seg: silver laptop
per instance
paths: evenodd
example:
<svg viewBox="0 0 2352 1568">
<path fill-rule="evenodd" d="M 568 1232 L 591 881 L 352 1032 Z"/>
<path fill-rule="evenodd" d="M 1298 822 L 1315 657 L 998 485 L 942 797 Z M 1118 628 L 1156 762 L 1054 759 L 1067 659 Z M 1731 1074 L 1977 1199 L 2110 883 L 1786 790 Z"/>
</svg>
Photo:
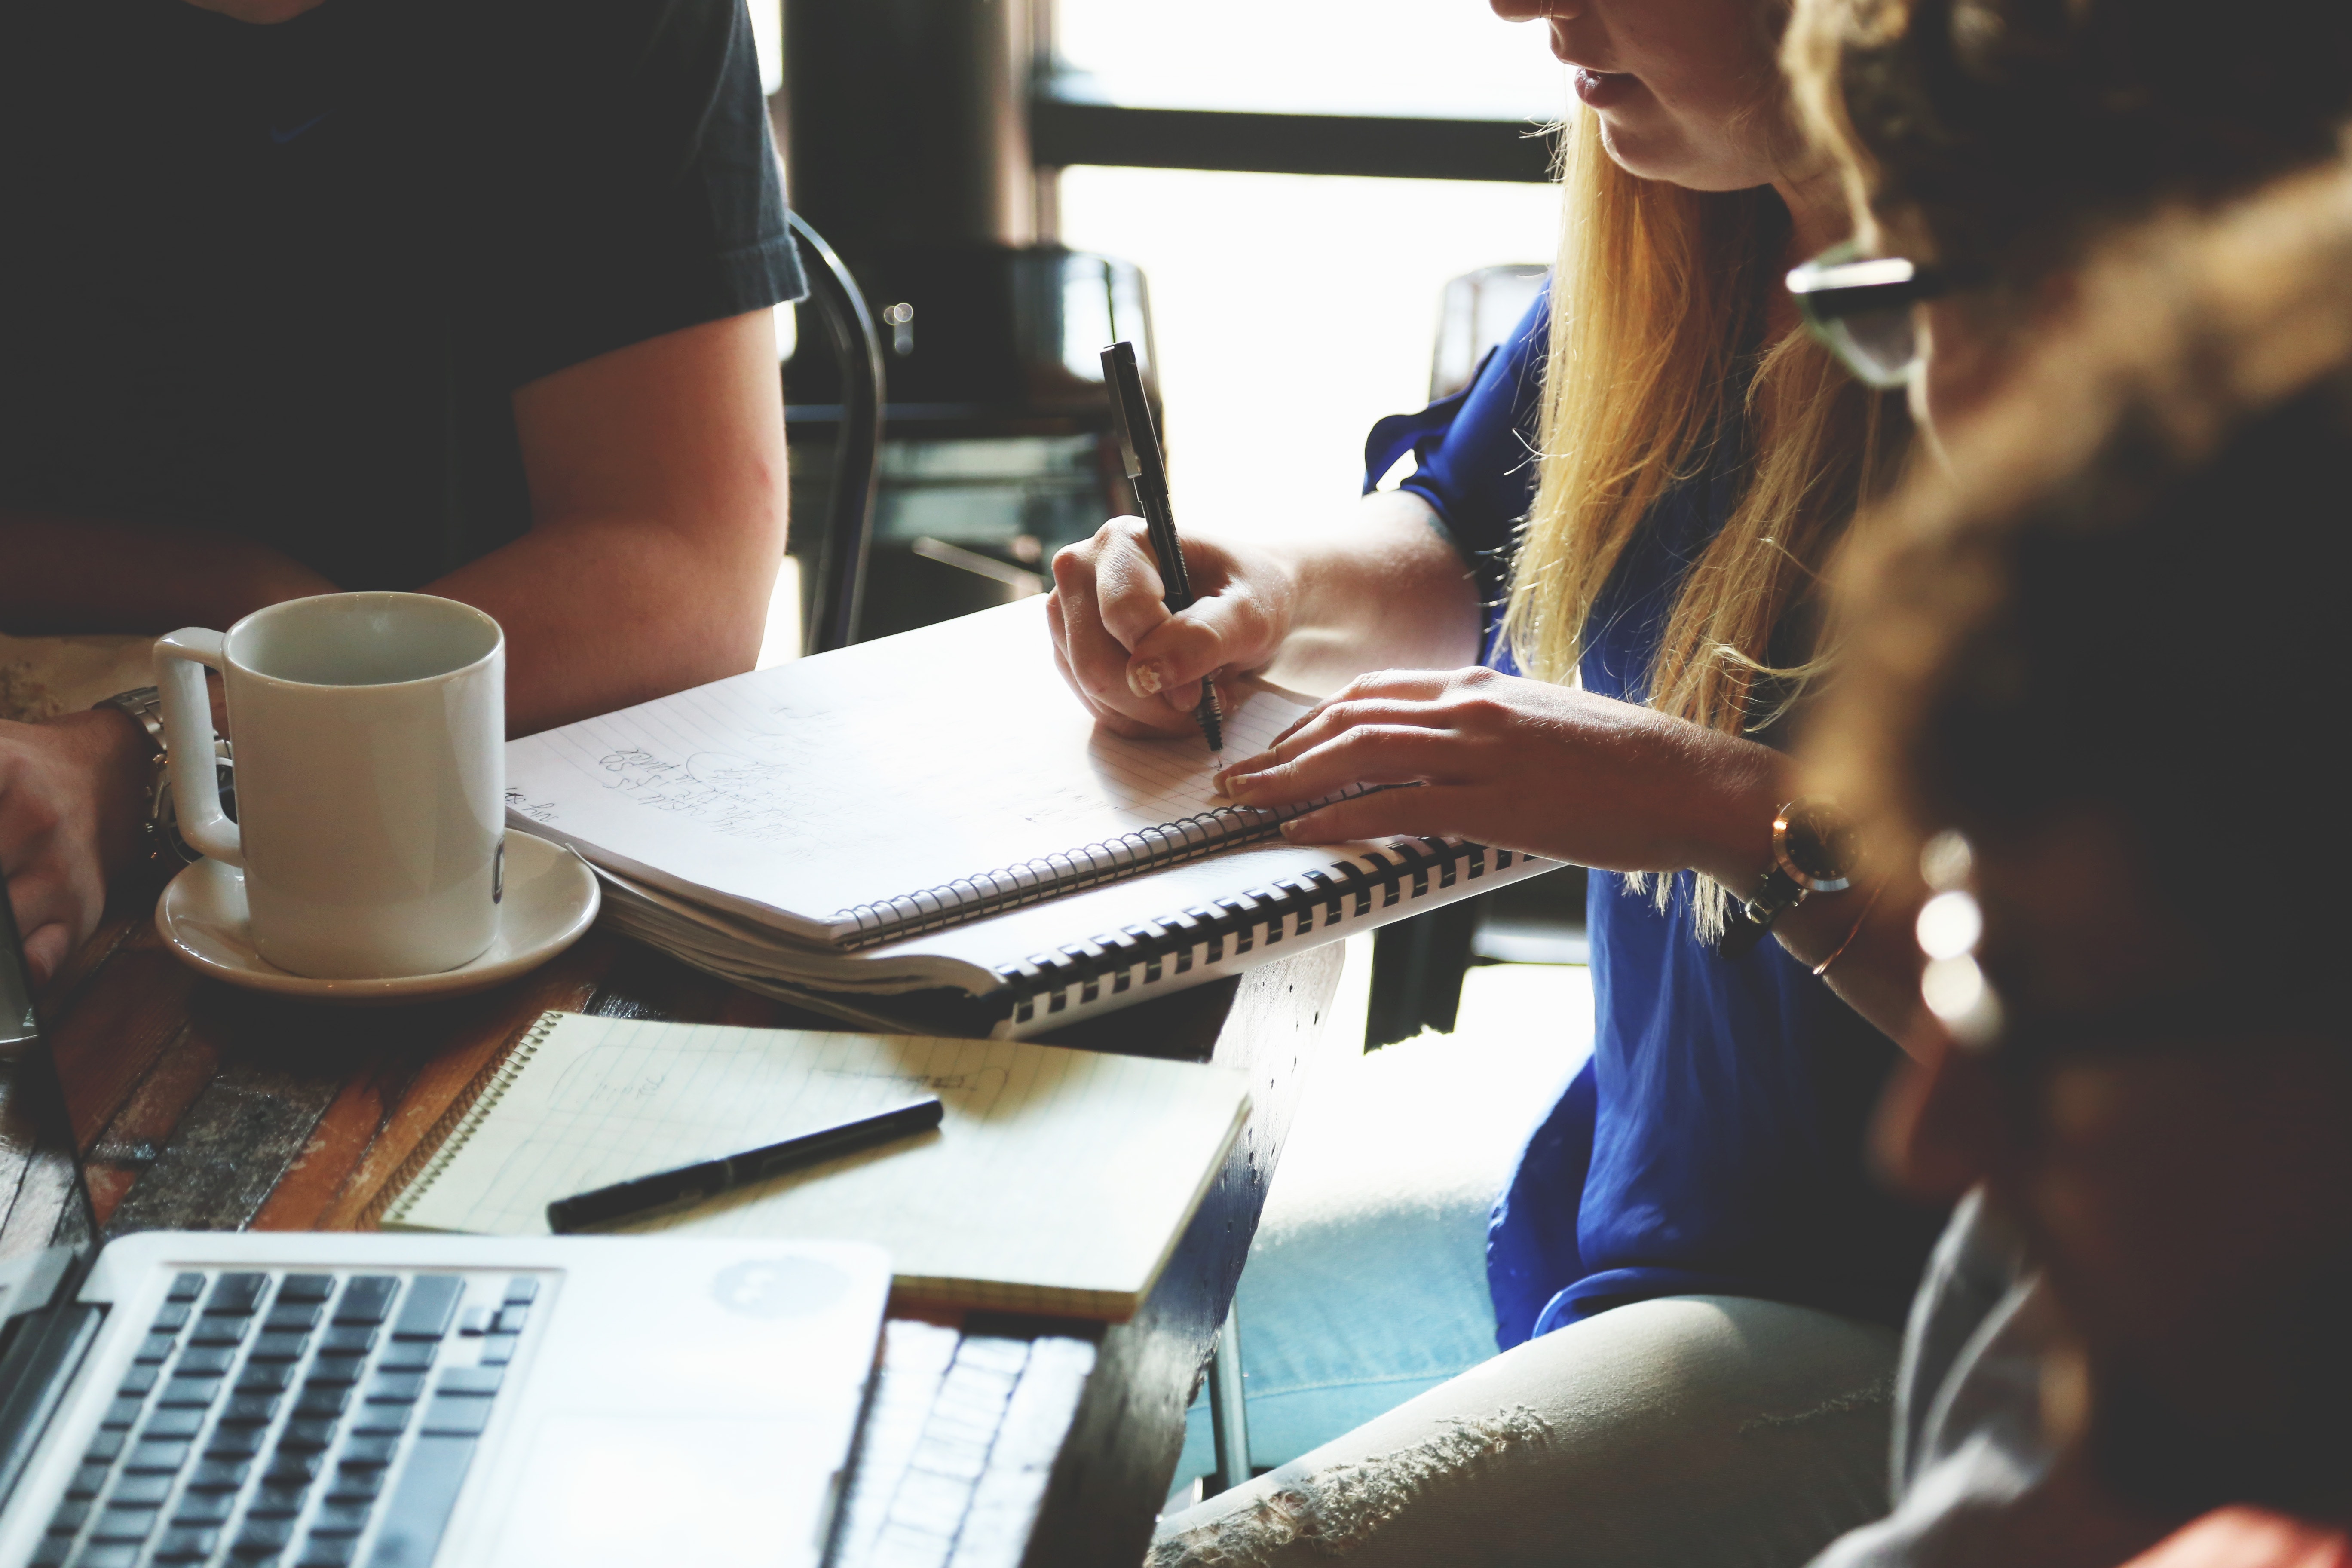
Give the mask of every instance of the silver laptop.
<svg viewBox="0 0 2352 1568">
<path fill-rule="evenodd" d="M 142 1233 L 100 1246 L 77 1154 L 52 1246 L 0 1259 L 0 1564 L 70 1568 L 346 1568 L 817 1564 L 824 1556 L 877 1350 L 890 1274 L 886 1254 L 865 1245 L 605 1237 L 495 1238 L 360 1234 Z M 37 1033 L 14 921 L 0 883 L 0 1073 L 6 1079 L 1 1144 L 24 1140 L 66 1154 L 73 1147 L 54 1069 Z"/>
</svg>

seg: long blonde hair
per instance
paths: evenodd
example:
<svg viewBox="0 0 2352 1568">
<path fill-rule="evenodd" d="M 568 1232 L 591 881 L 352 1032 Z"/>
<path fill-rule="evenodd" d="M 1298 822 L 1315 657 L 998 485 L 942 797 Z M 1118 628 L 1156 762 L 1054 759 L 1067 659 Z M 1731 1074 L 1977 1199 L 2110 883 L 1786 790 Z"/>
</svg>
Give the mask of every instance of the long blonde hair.
<svg viewBox="0 0 2352 1568">
<path fill-rule="evenodd" d="M 1517 665 L 1533 678 L 1566 682 L 1577 668 L 1593 602 L 1643 521 L 1669 487 L 1702 468 L 1717 441 L 1739 442 L 1738 499 L 1727 523 L 1686 573 L 1646 681 L 1652 708 L 1727 732 L 1749 733 L 1780 716 L 1819 670 L 1817 592 L 1822 566 L 1864 492 L 1876 488 L 1894 445 L 1885 399 L 1853 382 L 1801 331 L 1766 343 L 1765 309 L 1785 267 L 1786 211 L 1769 188 L 1706 194 L 1627 174 L 1602 146 L 1597 117 L 1587 111 L 1562 136 L 1568 218 L 1554 277 L 1536 498 L 1518 541 L 1502 634 Z M 1718 934 L 1727 907 L 1722 889 L 1700 879 L 1697 911 L 1702 935 Z"/>
</svg>

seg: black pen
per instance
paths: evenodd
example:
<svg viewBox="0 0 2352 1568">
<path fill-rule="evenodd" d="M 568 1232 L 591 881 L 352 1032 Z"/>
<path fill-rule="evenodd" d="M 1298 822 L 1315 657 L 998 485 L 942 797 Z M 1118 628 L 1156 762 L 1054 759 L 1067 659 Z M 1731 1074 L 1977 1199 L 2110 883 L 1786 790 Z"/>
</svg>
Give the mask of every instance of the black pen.
<svg viewBox="0 0 2352 1568">
<path fill-rule="evenodd" d="M 656 1211 L 682 1206 L 868 1146 L 939 1127 L 944 1109 L 936 1096 L 928 1097 L 740 1153 L 643 1176 L 549 1203 L 546 1215 L 552 1233 L 570 1234 L 645 1216 Z"/>
<path fill-rule="evenodd" d="M 1164 583 L 1163 603 L 1171 614 L 1189 608 L 1194 601 L 1172 511 L 1162 452 L 1142 386 L 1132 344 L 1123 339 L 1102 351 L 1101 358 L 1111 395 L 1115 431 L 1121 448 L 1125 474 L 1134 485 Z M 1194 715 L 1212 752 L 1223 751 L 1222 713 L 1216 697 L 1213 671 L 1202 679 L 1202 696 Z"/>
</svg>

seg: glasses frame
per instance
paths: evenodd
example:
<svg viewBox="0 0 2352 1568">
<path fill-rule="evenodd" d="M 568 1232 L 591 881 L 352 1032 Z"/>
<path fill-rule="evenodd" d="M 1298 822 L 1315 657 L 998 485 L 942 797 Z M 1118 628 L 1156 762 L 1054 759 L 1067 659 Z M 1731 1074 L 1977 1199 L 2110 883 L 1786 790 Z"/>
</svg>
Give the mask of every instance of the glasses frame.
<svg viewBox="0 0 2352 1568">
<path fill-rule="evenodd" d="M 1912 353 L 1898 369 L 1886 370 L 1864 354 L 1840 325 L 1864 314 L 1904 310 L 1946 296 L 1969 280 L 1968 270 L 1932 268 L 1901 257 L 1864 257 L 1850 240 L 1808 260 L 1787 274 L 1785 284 L 1809 332 L 1838 359 L 1851 375 L 1879 391 L 1905 388 L 1916 374 L 1921 360 L 1915 342 Z"/>
</svg>

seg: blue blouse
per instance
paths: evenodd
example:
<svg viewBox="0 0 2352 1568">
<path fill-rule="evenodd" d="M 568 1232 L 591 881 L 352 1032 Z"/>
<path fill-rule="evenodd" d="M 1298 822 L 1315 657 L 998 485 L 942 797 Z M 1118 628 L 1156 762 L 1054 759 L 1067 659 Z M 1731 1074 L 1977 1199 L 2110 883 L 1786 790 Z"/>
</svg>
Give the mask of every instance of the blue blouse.
<svg viewBox="0 0 2352 1568">
<path fill-rule="evenodd" d="M 1627 1301 L 1686 1292 L 1758 1296 L 1898 1324 L 1940 1220 L 1884 1194 L 1863 1166 L 1864 1122 L 1895 1053 L 1891 1044 L 1773 941 L 1733 960 L 1696 937 L 1688 872 L 1677 878 L 1666 910 L 1612 873 L 1591 873 L 1587 917 L 1596 1012 L 1595 1049 L 1532 1132 L 1492 1214 L 1488 1273 L 1502 1348 Z M 1477 576 L 1487 610 L 1487 664 L 1512 668 L 1496 636 L 1514 529 L 1533 501 L 1534 443 L 1549 307 L 1541 300 L 1463 394 L 1376 425 L 1367 447 L 1368 488 L 1410 450 L 1418 467 L 1402 486 L 1428 500 Z M 1580 669 L 1588 691 L 1640 703 L 1678 584 L 1738 502 L 1744 457 L 1737 438 L 1721 439 L 1696 473 L 1661 497 L 1592 608 Z"/>
</svg>

